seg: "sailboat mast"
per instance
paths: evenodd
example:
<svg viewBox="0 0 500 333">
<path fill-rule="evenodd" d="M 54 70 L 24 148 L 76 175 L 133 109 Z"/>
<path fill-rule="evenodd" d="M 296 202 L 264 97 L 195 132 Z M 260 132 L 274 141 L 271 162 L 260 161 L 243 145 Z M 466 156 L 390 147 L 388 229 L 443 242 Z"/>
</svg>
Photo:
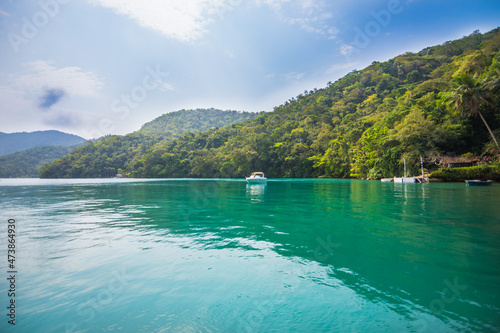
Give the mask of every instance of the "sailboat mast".
<svg viewBox="0 0 500 333">
<path fill-rule="evenodd" d="M 407 175 L 406 168 L 406 160 L 404 157 L 404 175 L 405 179 Z"/>
<path fill-rule="evenodd" d="M 422 156 L 420 156 L 421 164 L 422 176 L 422 180 L 424 180 L 424 173 L 423 160 Z"/>
</svg>

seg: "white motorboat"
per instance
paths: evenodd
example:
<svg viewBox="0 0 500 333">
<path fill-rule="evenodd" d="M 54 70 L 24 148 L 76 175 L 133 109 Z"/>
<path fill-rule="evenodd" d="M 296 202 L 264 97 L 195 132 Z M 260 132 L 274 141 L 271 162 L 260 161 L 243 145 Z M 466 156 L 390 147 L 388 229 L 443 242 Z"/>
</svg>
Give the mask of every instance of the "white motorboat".
<svg viewBox="0 0 500 333">
<path fill-rule="evenodd" d="M 246 177 L 247 182 L 250 183 L 255 183 L 260 184 L 265 183 L 267 182 L 267 178 L 265 176 L 263 172 L 253 172 L 250 177 Z"/>
</svg>

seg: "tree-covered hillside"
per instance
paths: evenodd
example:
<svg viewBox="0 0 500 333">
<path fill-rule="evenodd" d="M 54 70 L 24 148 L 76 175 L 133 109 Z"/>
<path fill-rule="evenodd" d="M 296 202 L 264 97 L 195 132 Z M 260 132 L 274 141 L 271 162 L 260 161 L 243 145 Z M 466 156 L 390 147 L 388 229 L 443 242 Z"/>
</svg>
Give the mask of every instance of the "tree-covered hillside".
<svg viewBox="0 0 500 333">
<path fill-rule="evenodd" d="M 26 177 L 30 178 L 34 178 L 38 177 L 40 169 L 44 165 L 64 156 L 73 151 L 76 146 L 41 146 L 2 156 L 0 156 L 0 178 L 22 178 Z"/>
<path fill-rule="evenodd" d="M 218 109 L 210 109 L 182 110 L 165 114 L 143 125 L 137 133 L 159 137 L 176 137 L 186 133 L 192 133 L 205 131 L 211 128 L 217 128 L 243 122 L 243 121 L 256 118 L 258 114 L 246 112 L 216 110 Z"/>
<path fill-rule="evenodd" d="M 107 168 L 119 170 L 135 177 L 241 177 L 253 171 L 264 171 L 269 177 L 375 177 L 401 175 L 403 157 L 407 161 L 410 171 L 416 171 L 420 164 L 420 154 L 430 163 L 439 155 L 498 153 L 492 134 L 498 137 L 500 133 L 500 96 L 499 92 L 500 56 L 500 38 L 499 29 L 483 34 L 477 32 L 458 40 L 427 48 L 417 53 L 406 53 L 385 62 L 376 62 L 364 69 L 354 71 L 323 89 L 315 89 L 293 98 L 269 112 L 246 122 L 194 134 L 190 133 L 168 140 L 159 140 L 148 146 L 141 145 L 143 138 L 138 137 L 134 154 L 124 155 L 119 162 L 100 158 L 97 165 L 92 156 L 115 155 L 118 148 L 111 145 L 103 146 L 98 143 L 81 149 L 43 168 L 40 175 L 46 177 L 102 176 Z M 492 129 L 491 135 L 485 124 Z"/>
<path fill-rule="evenodd" d="M 89 142 L 85 146 L 76 149 L 70 154 L 50 164 L 43 167 L 40 173 L 40 177 L 53 178 L 69 177 L 74 178 L 103 177 L 111 177 L 115 175 L 135 168 L 139 156 L 144 155 L 154 144 L 161 144 L 173 138 L 181 136 L 187 133 L 193 133 L 243 122 L 258 117 L 256 113 L 246 112 L 217 110 L 218 109 L 210 109 L 182 110 L 165 114 L 146 124 L 139 131 L 123 136 L 114 135 L 102 138 L 94 142 Z"/>
</svg>

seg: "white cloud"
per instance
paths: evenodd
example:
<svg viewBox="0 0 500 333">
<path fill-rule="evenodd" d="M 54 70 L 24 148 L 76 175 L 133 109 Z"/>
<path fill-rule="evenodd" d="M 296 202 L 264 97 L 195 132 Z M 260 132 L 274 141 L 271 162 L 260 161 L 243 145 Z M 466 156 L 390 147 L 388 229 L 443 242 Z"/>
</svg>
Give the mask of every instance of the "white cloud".
<svg viewBox="0 0 500 333">
<path fill-rule="evenodd" d="M 96 97 L 99 95 L 99 91 L 104 85 L 102 79 L 93 73 L 84 71 L 78 67 L 70 67 L 56 68 L 51 62 L 38 60 L 40 61 L 28 62 L 24 66 L 28 69 L 27 73 L 13 77 L 9 80 L 11 85 L 18 90 L 30 94 L 38 94 L 45 89 L 50 88 L 62 88 L 69 96 Z"/>
<path fill-rule="evenodd" d="M 305 75 L 305 73 L 299 73 L 291 72 L 293 73 L 288 73 L 284 75 L 287 80 L 292 81 L 297 81 L 304 77 Z"/>
<path fill-rule="evenodd" d="M 12 15 L 4 11 L 0 8 L 0 15 L 8 17 L 11 17 Z"/>
<path fill-rule="evenodd" d="M 4 119 L 9 118 L 2 126 L 2 131 L 20 131 L 58 128 L 62 130 L 70 128 L 74 129 L 85 125 L 88 120 L 84 115 L 89 107 L 87 103 L 83 106 L 79 104 L 79 99 L 71 101 L 71 97 L 84 98 L 88 103 L 90 98 L 94 101 L 98 100 L 100 91 L 104 84 L 102 79 L 92 72 L 88 72 L 78 67 L 67 67 L 57 68 L 53 63 L 45 61 L 36 61 L 23 64 L 25 69 L 22 73 L 10 74 L 0 73 L 0 114 Z M 40 108 L 41 99 L 51 90 L 61 90 L 66 97 L 60 104 L 56 98 L 48 107 Z"/>
<path fill-rule="evenodd" d="M 255 0 L 255 3 L 260 6 L 261 5 L 263 4 L 268 6 L 275 10 L 281 10 L 284 4 L 288 3 L 291 1 L 289 0 Z"/>
<path fill-rule="evenodd" d="M 2 102 L 0 105 L 0 112 L 3 121 L 0 125 L 2 127 L 0 131 L 6 132 L 31 131 L 55 128 L 61 130 L 74 129 L 77 127 L 84 125 L 84 121 L 75 111 L 57 108 L 45 110 L 42 112 L 35 106 L 34 102 L 26 97 L 24 91 L 10 87 L 0 85 L 0 99 Z"/>
<path fill-rule="evenodd" d="M 151 0 L 147 1 L 127 0 L 88 0 L 104 7 L 112 9 L 120 14 L 128 16 L 137 22 L 141 26 L 152 29 L 162 34 L 167 37 L 177 39 L 184 42 L 194 41 L 204 35 L 207 31 L 206 26 L 217 16 L 221 17 L 223 13 L 232 9 L 241 3 L 241 0 Z"/>
<path fill-rule="evenodd" d="M 26 109 L 30 108 L 33 105 L 28 101 L 23 98 L 23 92 L 19 90 L 9 86 L 5 85 L 0 85 L 0 99 L 2 102 L 0 106 L 0 114 L 6 114 L 13 113 L 13 110 Z"/>
<path fill-rule="evenodd" d="M 351 54 L 354 48 L 352 45 L 349 45 L 345 44 L 340 47 L 340 53 L 343 55 L 347 55 Z"/>
<path fill-rule="evenodd" d="M 292 25 L 298 25 L 303 31 L 325 36 L 329 39 L 334 39 L 339 32 L 339 30 L 334 26 L 330 24 L 334 15 L 327 10 L 327 6 L 324 0 L 257 0 L 258 3 L 262 2 L 274 9 L 280 19 Z"/>
<path fill-rule="evenodd" d="M 326 71 L 326 73 L 331 73 L 343 70 L 349 69 L 351 70 L 355 68 L 355 66 L 359 64 L 358 62 L 350 62 L 346 63 L 336 64 L 329 67 Z"/>
<path fill-rule="evenodd" d="M 159 85 L 158 90 L 163 91 L 173 91 L 175 90 L 172 84 L 161 81 L 157 81 L 157 82 Z"/>
<path fill-rule="evenodd" d="M 129 17 L 141 26 L 154 30 L 169 38 L 173 38 L 183 42 L 191 42 L 200 38 L 208 32 L 208 25 L 217 19 L 221 19 L 225 13 L 241 5 L 266 6 L 277 13 L 278 18 L 290 24 L 300 26 L 303 30 L 326 36 L 332 40 L 339 31 L 327 22 L 331 19 L 332 14 L 325 10 L 326 6 L 323 0 L 254 0 L 250 1 L 236 0 L 150 0 L 146 2 L 142 2 L 135 0 L 87 0 L 93 3 L 113 10 L 118 13 Z"/>
</svg>

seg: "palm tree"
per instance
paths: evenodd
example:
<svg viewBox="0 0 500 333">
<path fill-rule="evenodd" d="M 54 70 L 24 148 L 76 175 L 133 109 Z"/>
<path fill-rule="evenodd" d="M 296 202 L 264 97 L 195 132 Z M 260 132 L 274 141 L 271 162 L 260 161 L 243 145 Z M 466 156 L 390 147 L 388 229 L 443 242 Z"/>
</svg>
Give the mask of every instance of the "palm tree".
<svg viewBox="0 0 500 333">
<path fill-rule="evenodd" d="M 454 88 L 451 94 L 448 98 L 448 106 L 450 106 L 456 111 L 461 110 L 462 117 L 465 117 L 469 111 L 471 116 L 475 116 L 479 115 L 487 128 L 497 147 L 500 148 L 496 138 L 488 124 L 480 111 L 480 104 L 489 104 L 487 100 L 487 91 L 483 86 L 483 82 L 465 72 L 456 76 L 453 80 Z"/>
<path fill-rule="evenodd" d="M 493 93 L 500 89 L 500 70 L 498 69 L 491 74 L 485 79 L 481 82 L 483 83 L 485 88 L 486 88 Z"/>
</svg>

